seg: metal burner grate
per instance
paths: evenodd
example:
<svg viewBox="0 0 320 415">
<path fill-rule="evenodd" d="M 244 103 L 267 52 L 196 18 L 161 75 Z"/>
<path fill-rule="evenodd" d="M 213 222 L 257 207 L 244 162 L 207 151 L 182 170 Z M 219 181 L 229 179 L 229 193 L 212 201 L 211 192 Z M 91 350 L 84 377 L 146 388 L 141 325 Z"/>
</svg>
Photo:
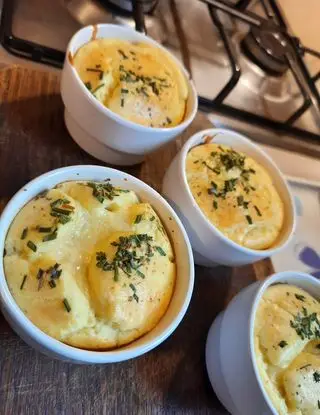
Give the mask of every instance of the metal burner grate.
<svg viewBox="0 0 320 415">
<path fill-rule="evenodd" d="M 305 47 L 301 44 L 298 38 L 290 35 L 287 30 L 286 22 L 274 0 L 259 0 L 266 15 L 265 19 L 245 9 L 251 1 L 241 0 L 235 5 L 225 0 L 200 0 L 207 4 L 213 21 L 218 30 L 225 47 L 226 52 L 229 59 L 232 72 L 230 79 L 217 96 L 212 100 L 205 98 L 199 97 L 199 102 L 204 108 L 216 111 L 224 115 L 232 117 L 264 127 L 297 136 L 302 137 L 320 140 L 320 135 L 293 126 L 294 122 L 296 121 L 312 106 L 320 124 L 320 96 L 315 84 L 320 78 L 320 72 L 313 76 L 310 73 L 303 59 L 304 54 L 310 54 L 320 59 L 320 53 Z M 303 97 L 303 104 L 283 122 L 273 120 L 224 104 L 225 100 L 241 78 L 241 70 L 233 44 L 218 15 L 218 11 L 225 13 L 247 24 L 253 28 L 276 38 L 281 49 L 281 57 L 290 69 Z"/>
<path fill-rule="evenodd" d="M 215 113 L 219 116 L 255 126 L 280 134 L 293 136 L 311 140 L 316 143 L 320 143 L 320 101 L 320 97 L 316 84 L 320 79 L 320 71 L 312 76 L 304 60 L 306 55 L 312 55 L 315 59 L 320 59 L 320 53 L 305 47 L 300 43 L 299 39 L 290 33 L 285 20 L 275 0 L 256 0 L 264 12 L 263 17 L 256 14 L 249 10 L 252 0 L 239 0 L 236 4 L 226 0 L 198 0 L 207 4 L 212 21 L 216 28 L 225 50 L 226 58 L 231 70 L 231 75 L 227 82 L 213 98 L 199 96 L 199 104 L 203 110 Z M 243 61 L 239 58 L 239 52 L 224 18 L 227 16 L 235 22 L 244 23 L 250 28 L 246 38 L 241 40 L 240 49 L 244 55 L 274 79 L 289 71 L 296 82 L 301 98 L 297 107 L 292 107 L 292 113 L 288 112 L 282 120 L 276 120 L 269 115 L 258 115 L 253 109 L 247 110 L 236 107 L 230 98 L 231 94 L 243 80 L 245 75 L 242 65 Z M 0 28 L 0 43 L 12 54 L 34 61 L 62 68 L 65 52 L 14 36 L 12 29 L 15 4 L 18 0 L 4 0 Z M 136 29 L 145 32 L 145 7 L 152 5 L 152 10 L 157 4 L 159 0 L 132 0 L 132 10 L 124 12 L 134 17 Z M 179 39 L 183 59 L 186 66 L 191 72 L 190 61 L 188 54 L 188 45 L 184 35 L 181 21 L 184 15 L 176 10 L 176 0 L 170 0 L 171 10 Z M 307 111 L 311 111 L 319 128 L 308 131 L 309 126 L 299 122 Z M 109 8 L 113 0 L 99 0 L 100 3 Z M 127 4 L 130 0 L 123 0 Z"/>
</svg>

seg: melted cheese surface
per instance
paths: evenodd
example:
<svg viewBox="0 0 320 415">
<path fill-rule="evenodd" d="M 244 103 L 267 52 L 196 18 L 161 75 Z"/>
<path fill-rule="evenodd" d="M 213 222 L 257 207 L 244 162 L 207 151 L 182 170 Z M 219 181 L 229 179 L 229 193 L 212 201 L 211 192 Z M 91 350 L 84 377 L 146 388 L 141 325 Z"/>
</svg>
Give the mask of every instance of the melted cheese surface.
<svg viewBox="0 0 320 415">
<path fill-rule="evenodd" d="M 176 274 L 172 246 L 158 216 L 148 203 L 141 203 L 134 192 L 113 187 L 110 183 L 65 182 L 27 203 L 16 216 L 9 230 L 5 245 L 4 269 L 9 288 L 17 303 L 30 320 L 47 334 L 70 345 L 90 349 L 105 349 L 117 347 L 132 341 L 152 329 L 164 314 L 172 296 Z"/>
<path fill-rule="evenodd" d="M 279 415 L 315 415 L 320 413 L 320 303 L 308 293 L 297 287 L 285 284 L 278 284 L 268 288 L 261 299 L 255 318 L 255 355 L 258 368 L 264 387 Z"/>
<path fill-rule="evenodd" d="M 81 79 L 96 98 L 113 112 L 133 122 L 147 126 L 164 128 L 176 126 L 183 121 L 186 108 L 186 101 L 188 97 L 188 86 L 184 76 L 168 53 L 154 46 L 143 43 L 134 43 L 122 40 L 110 39 L 97 39 L 89 42 L 81 47 L 76 53 L 73 59 L 73 63 Z"/>
<path fill-rule="evenodd" d="M 253 249 L 267 249 L 275 243 L 282 229 L 284 218 L 284 208 L 283 203 L 268 173 L 260 164 L 250 157 L 227 146 L 210 143 L 196 146 L 189 151 L 186 161 L 186 173 L 189 186 L 195 200 L 209 221 L 221 231 L 226 237 L 243 246 Z"/>
</svg>

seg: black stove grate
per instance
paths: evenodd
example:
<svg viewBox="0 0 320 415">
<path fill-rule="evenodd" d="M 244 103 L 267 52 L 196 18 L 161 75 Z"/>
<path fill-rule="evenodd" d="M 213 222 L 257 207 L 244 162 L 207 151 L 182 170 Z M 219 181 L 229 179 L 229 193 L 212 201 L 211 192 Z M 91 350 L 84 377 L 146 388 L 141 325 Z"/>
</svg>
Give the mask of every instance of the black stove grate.
<svg viewBox="0 0 320 415">
<path fill-rule="evenodd" d="M 207 3 L 211 17 L 218 30 L 225 47 L 226 52 L 229 59 L 232 72 L 230 79 L 217 96 L 212 100 L 203 97 L 199 97 L 199 104 L 206 108 L 213 110 L 223 115 L 231 117 L 260 126 L 299 137 L 320 140 L 320 134 L 316 134 L 293 126 L 294 122 L 298 120 L 312 105 L 320 118 L 320 96 L 317 88 L 315 84 L 320 78 L 320 72 L 312 77 L 303 59 L 304 54 L 310 54 L 320 59 L 320 53 L 305 47 L 301 44 L 298 38 L 290 35 L 287 30 L 287 25 L 277 5 L 275 0 L 259 0 L 267 17 L 263 18 L 245 9 L 251 1 L 241 0 L 235 5 L 225 0 L 201 0 L 202 2 Z M 219 18 L 218 11 L 223 12 L 246 23 L 252 28 L 257 28 L 271 35 L 275 35 L 279 38 L 279 42 L 283 49 L 283 57 L 292 73 L 296 81 L 304 100 L 302 105 L 285 121 L 281 122 L 273 120 L 224 104 L 226 98 L 237 84 L 241 76 L 241 69 L 238 62 L 236 52 L 224 26 Z"/>
<path fill-rule="evenodd" d="M 224 116 L 234 118 L 238 120 L 285 134 L 319 142 L 320 135 L 294 126 L 293 124 L 311 107 L 320 115 L 320 96 L 316 84 L 320 79 L 320 71 L 312 77 L 303 59 L 306 54 L 310 54 L 320 59 L 320 53 L 303 46 L 297 38 L 288 33 L 287 25 L 275 0 L 259 0 L 265 13 L 265 19 L 247 10 L 252 0 L 240 0 L 235 4 L 225 0 L 200 0 L 207 3 L 212 20 L 217 28 L 224 45 L 230 64 L 232 76 L 213 100 L 199 96 L 199 104 L 204 111 L 213 111 Z M 281 60 L 288 66 L 294 77 L 304 99 L 303 104 L 284 122 L 274 120 L 240 109 L 231 106 L 224 103 L 226 99 L 238 82 L 241 76 L 241 70 L 234 47 L 229 35 L 220 18 L 218 12 L 225 13 L 234 18 L 243 21 L 251 27 L 257 29 L 280 40 L 283 44 Z M 61 51 L 32 42 L 15 36 L 12 31 L 14 8 L 15 0 L 4 0 L 0 26 L 0 42 L 7 51 L 19 57 L 61 68 L 63 64 L 65 53 Z M 137 30 L 145 32 L 143 8 L 140 0 L 132 0 L 134 18 Z M 268 53 L 267 47 L 264 52 Z"/>
</svg>

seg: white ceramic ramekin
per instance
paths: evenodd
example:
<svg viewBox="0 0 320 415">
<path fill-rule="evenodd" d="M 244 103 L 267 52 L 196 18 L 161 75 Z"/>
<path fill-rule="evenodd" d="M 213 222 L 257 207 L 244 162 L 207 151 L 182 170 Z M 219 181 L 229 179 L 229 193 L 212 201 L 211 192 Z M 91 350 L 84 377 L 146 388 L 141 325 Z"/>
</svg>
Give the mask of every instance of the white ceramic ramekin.
<svg viewBox="0 0 320 415">
<path fill-rule="evenodd" d="M 164 341 L 178 326 L 187 310 L 191 298 L 194 281 L 194 266 L 191 246 L 184 228 L 176 214 L 166 201 L 156 191 L 140 180 L 123 172 L 114 169 L 98 166 L 72 166 L 51 171 L 35 179 L 27 184 L 13 197 L 4 210 L 0 219 L 0 252 L 2 258 L 7 231 L 14 218 L 23 206 L 40 192 L 62 182 L 72 180 L 93 180 L 102 181 L 109 177 L 114 185 L 135 191 L 142 201 L 149 202 L 159 215 L 169 235 L 174 247 L 177 269 L 177 279 L 172 299 L 164 316 L 153 330 L 132 343 L 118 349 L 110 351 L 88 351 L 69 346 L 47 335 L 38 328 L 29 320 L 18 306 L 11 294 L 6 281 L 2 260 L 0 266 L 0 297 L 3 314 L 17 333 L 30 345 L 50 356 L 79 363 L 106 363 L 122 361 L 136 357 L 150 351 Z"/>
<path fill-rule="evenodd" d="M 147 36 L 132 29 L 117 25 L 101 24 L 97 25 L 84 27 L 73 36 L 68 46 L 61 79 L 61 93 L 65 108 L 65 120 L 67 128 L 74 139 L 83 149 L 95 157 L 109 163 L 120 165 L 129 165 L 141 162 L 146 154 L 156 150 L 174 138 L 189 126 L 195 116 L 198 103 L 196 90 L 187 72 L 179 61 L 171 54 L 172 59 L 181 70 L 187 81 L 189 89 L 185 119 L 178 125 L 171 128 L 153 128 L 140 125 L 127 120 L 111 111 L 98 101 L 88 90 L 80 79 L 76 70 L 72 64 L 72 57 L 80 47 L 91 40 L 93 33 L 99 38 L 111 38 L 148 43 L 164 50 L 162 46 Z"/>
<path fill-rule="evenodd" d="M 261 298 L 268 287 L 273 284 L 284 283 L 295 285 L 307 291 L 316 298 L 320 299 L 320 281 L 308 274 L 292 271 L 287 271 L 273 275 L 264 281 L 256 282 L 240 292 L 230 303 L 225 311 L 219 314 L 209 330 L 206 346 L 206 364 L 211 383 L 219 399 L 232 415 L 277 415 L 277 412 L 265 390 L 259 374 L 255 358 L 254 339 L 254 324 L 256 312 Z"/>
<path fill-rule="evenodd" d="M 162 188 L 164 196 L 174 208 L 185 226 L 192 245 L 195 261 L 198 265 L 211 266 L 219 264 L 231 266 L 237 266 L 249 264 L 277 253 L 289 243 L 295 228 L 295 212 L 293 200 L 285 178 L 270 157 L 248 138 L 230 130 L 213 128 L 198 132 L 187 141 L 172 162 L 165 175 Z M 250 156 L 260 163 L 269 173 L 283 201 L 285 210 L 285 218 L 283 228 L 277 241 L 271 248 L 263 250 L 256 250 L 243 247 L 224 236 L 207 218 L 201 210 L 192 195 L 186 177 L 186 158 L 188 153 L 193 147 L 203 143 L 210 136 L 215 143 L 227 145 Z"/>
</svg>

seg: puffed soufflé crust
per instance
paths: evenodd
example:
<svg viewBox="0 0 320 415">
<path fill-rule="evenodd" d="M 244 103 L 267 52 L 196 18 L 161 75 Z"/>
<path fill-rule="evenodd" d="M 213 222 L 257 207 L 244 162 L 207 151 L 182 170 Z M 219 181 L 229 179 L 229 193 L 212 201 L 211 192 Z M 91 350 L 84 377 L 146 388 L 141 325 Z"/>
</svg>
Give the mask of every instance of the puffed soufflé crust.
<svg viewBox="0 0 320 415">
<path fill-rule="evenodd" d="M 319 403 L 320 397 L 320 305 L 319 301 L 304 290 L 296 286 L 285 284 L 277 284 L 268 288 L 260 301 L 255 318 L 254 342 L 255 346 L 255 357 L 261 379 L 264 387 L 279 415 L 310 415 L 320 413 Z"/>
<path fill-rule="evenodd" d="M 97 39 L 89 42 L 79 48 L 73 59 L 73 63 L 82 81 L 95 98 L 112 111 L 126 119 L 138 124 L 150 127 L 159 127 L 163 128 L 174 127 L 183 121 L 186 109 L 186 104 L 189 92 L 187 82 L 183 73 L 167 52 L 155 46 L 145 43 L 132 42 L 116 39 Z"/>
<path fill-rule="evenodd" d="M 33 199 L 23 207 L 14 220 L 6 237 L 4 264 L 6 278 L 11 292 L 18 305 L 32 322 L 47 334 L 67 344 L 81 348 L 99 350 L 119 347 L 136 339 L 155 327 L 167 309 L 173 292 L 176 275 L 175 261 L 172 246 L 157 214 L 148 203 L 141 203 L 134 192 L 114 187 L 110 181 L 102 182 L 65 182 Z"/>
<path fill-rule="evenodd" d="M 284 223 L 284 204 L 273 183 L 272 179 L 264 167 L 260 165 L 257 161 L 243 153 L 237 151 L 228 146 L 211 143 L 194 146 L 187 155 L 186 164 L 186 170 L 187 180 L 194 199 L 208 220 L 228 238 L 242 246 L 253 249 L 261 250 L 269 248 L 277 241 Z"/>
</svg>

